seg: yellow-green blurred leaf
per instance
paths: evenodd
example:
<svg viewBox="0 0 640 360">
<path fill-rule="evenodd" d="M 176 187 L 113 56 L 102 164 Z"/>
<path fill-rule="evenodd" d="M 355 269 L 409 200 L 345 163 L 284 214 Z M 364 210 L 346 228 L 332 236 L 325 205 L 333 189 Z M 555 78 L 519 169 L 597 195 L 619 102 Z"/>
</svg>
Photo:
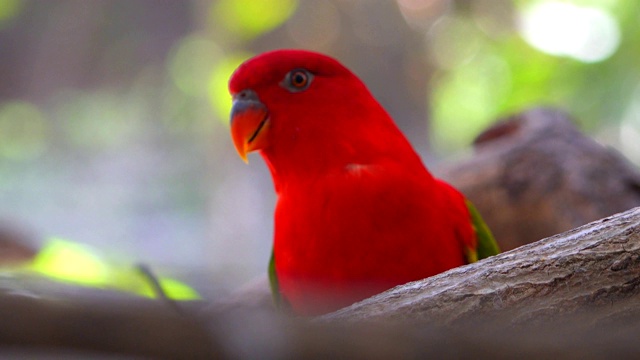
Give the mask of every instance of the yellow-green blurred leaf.
<svg viewBox="0 0 640 360">
<path fill-rule="evenodd" d="M 201 299 L 200 295 L 193 289 L 187 285 L 174 279 L 168 278 L 161 278 L 159 282 L 163 290 L 169 298 L 176 300 L 192 300 Z"/>
<path fill-rule="evenodd" d="M 15 17 L 22 9 L 24 4 L 23 0 L 0 0 L 0 27 L 8 20 Z"/>
<path fill-rule="evenodd" d="M 108 266 L 87 246 L 68 241 L 58 238 L 52 238 L 47 242 L 28 267 L 31 271 L 62 281 L 97 287 L 104 287 L 108 284 L 110 276 Z"/>
<path fill-rule="evenodd" d="M 217 24 L 221 25 L 227 30 L 244 39 L 250 39 L 275 28 L 284 23 L 294 12 L 298 4 L 297 0 L 219 0 L 212 6 L 212 20 Z"/>
<path fill-rule="evenodd" d="M 226 56 L 218 63 L 212 72 L 209 83 L 209 93 L 211 103 L 218 118 L 227 124 L 232 104 L 231 97 L 228 91 L 228 81 L 234 70 L 245 60 L 251 56 L 249 53 L 237 53 Z"/>
<path fill-rule="evenodd" d="M 435 135 L 434 142 L 437 147 L 449 150 L 464 146 L 476 135 L 494 119 L 502 102 L 510 91 L 512 82 L 510 69 L 506 62 L 498 57 L 486 54 L 481 56 L 477 56 L 467 65 L 458 67 L 440 78 L 434 91 L 433 98 L 433 127 Z"/>
<path fill-rule="evenodd" d="M 24 270 L 55 280 L 82 286 L 106 289 L 112 289 L 152 298 L 157 297 L 149 281 L 135 266 L 120 266 L 112 264 L 102 258 L 90 247 L 59 238 L 50 238 L 30 264 L 25 265 Z M 158 281 L 167 297 L 176 300 L 191 300 L 200 299 L 199 294 L 192 288 L 186 284 L 171 278 L 159 277 Z"/>
</svg>

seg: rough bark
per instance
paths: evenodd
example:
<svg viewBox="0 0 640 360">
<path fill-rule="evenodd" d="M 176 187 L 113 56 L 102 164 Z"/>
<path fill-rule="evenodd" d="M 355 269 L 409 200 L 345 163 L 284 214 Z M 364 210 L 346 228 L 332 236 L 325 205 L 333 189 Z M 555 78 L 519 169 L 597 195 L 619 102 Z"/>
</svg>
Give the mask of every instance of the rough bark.
<svg viewBox="0 0 640 360">
<path fill-rule="evenodd" d="M 20 225 L 15 222 L 11 222 L 7 220 L 0 220 L 0 267 L 5 266 L 16 265 L 30 260 L 36 255 L 37 251 L 36 247 L 32 245 L 35 241 L 34 240 L 35 236 L 28 231 L 25 226 Z"/>
<path fill-rule="evenodd" d="M 182 316 L 156 302 L 128 297 L 115 297 L 111 294 L 77 288 L 63 296 L 53 296 L 60 290 L 50 291 L 42 289 L 53 286 L 22 279 L 20 284 L 27 283 L 38 290 L 17 290 L 19 284 L 14 284 L 11 290 L 4 280 L 0 292 L 0 358 L 31 358 L 40 353 L 46 354 L 48 358 L 61 357 L 94 358 L 101 354 L 137 356 L 148 358 L 212 358 L 219 355 L 220 346 L 214 346 L 215 340 L 197 318 Z M 91 299 L 82 297 L 90 292 L 99 295 Z M 57 284 L 57 289 L 66 287 Z"/>
<path fill-rule="evenodd" d="M 625 212 L 472 264 L 454 269 L 430 278 L 400 286 L 327 316 L 330 320 L 362 320 L 383 319 L 406 320 L 426 320 L 443 324 L 455 324 L 477 318 L 508 317 L 511 325 L 543 321 L 555 318 L 560 315 L 575 314 L 584 310 L 597 311 L 597 321 L 602 321 L 631 312 L 640 313 L 640 207 Z"/>
</svg>

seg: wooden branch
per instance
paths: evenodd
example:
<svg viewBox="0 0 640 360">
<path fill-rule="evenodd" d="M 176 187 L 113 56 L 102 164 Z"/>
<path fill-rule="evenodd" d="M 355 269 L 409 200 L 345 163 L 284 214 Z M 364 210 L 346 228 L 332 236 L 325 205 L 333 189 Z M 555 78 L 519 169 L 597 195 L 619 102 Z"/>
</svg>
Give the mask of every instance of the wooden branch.
<svg viewBox="0 0 640 360">
<path fill-rule="evenodd" d="M 640 207 L 631 210 L 493 257 L 476 263 L 453 269 L 434 277 L 400 286 L 325 317 L 331 320 L 370 320 L 374 319 L 423 320 L 443 324 L 456 324 L 477 318 L 508 317 L 510 325 L 543 321 L 562 315 L 573 314 L 589 309 L 602 310 L 593 321 L 603 321 L 630 311 L 640 312 Z"/>
<path fill-rule="evenodd" d="M 44 351 L 50 356 L 55 353 L 61 358 L 75 353 L 83 358 L 105 354 L 132 355 L 148 358 L 211 358 L 217 356 L 221 346 L 214 346 L 215 339 L 210 336 L 205 323 L 192 316 L 182 316 L 160 302 L 124 294 L 85 288 L 78 288 L 44 280 L 2 276 L 0 283 L 0 358 L 3 350 L 10 346 L 18 359 L 31 352 Z"/>
<path fill-rule="evenodd" d="M 36 247 L 32 245 L 34 242 L 35 235 L 28 231 L 27 227 L 14 220 L 4 219 L 0 219 L 0 267 L 5 266 L 11 266 L 31 260 L 37 252 Z"/>
</svg>

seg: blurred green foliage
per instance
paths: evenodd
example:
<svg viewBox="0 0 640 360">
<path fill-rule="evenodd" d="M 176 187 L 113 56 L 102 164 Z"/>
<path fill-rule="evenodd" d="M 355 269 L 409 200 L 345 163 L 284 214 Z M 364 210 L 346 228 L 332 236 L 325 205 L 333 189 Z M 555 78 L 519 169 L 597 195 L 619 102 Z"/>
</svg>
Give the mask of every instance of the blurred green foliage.
<svg viewBox="0 0 640 360">
<path fill-rule="evenodd" d="M 229 32 L 237 36 L 242 39 L 249 39 L 254 38 L 279 26 L 283 23 L 295 12 L 297 5 L 297 0 L 220 0 L 212 4 L 211 11 L 211 21 L 221 25 Z"/>
<path fill-rule="evenodd" d="M 506 11 L 503 2 L 481 1 L 465 5 L 452 6 L 428 26 L 421 25 L 416 31 L 424 31 L 428 40 L 424 49 L 413 50 L 426 53 L 435 69 L 435 76 L 425 79 L 431 90 L 428 96 L 431 126 L 430 137 L 437 152 L 447 153 L 468 146 L 472 138 L 497 118 L 533 105 L 554 105 L 564 108 L 577 117 L 586 130 L 597 134 L 602 127 L 620 127 L 625 120 L 635 127 L 636 114 L 628 115 L 637 99 L 640 47 L 636 46 L 640 40 L 640 27 L 637 22 L 640 2 L 632 0 L 564 0 L 560 2 L 537 0 L 514 0 Z M 252 44 L 297 16 L 298 0 L 217 0 L 207 5 L 206 28 L 212 30 L 207 34 L 198 30 L 186 35 L 173 46 L 166 59 L 166 70 L 172 86 L 166 88 L 163 102 L 166 112 L 161 117 L 169 128 L 192 128 L 197 134 L 213 127 L 204 112 L 211 110 L 222 123 L 226 123 L 231 104 L 227 88 L 228 78 L 237 65 L 252 55 Z M 611 57 L 588 63 L 568 56 L 549 54 L 534 47 L 523 38 L 522 25 L 529 10 L 537 4 L 569 4 L 600 12 L 614 20 L 620 32 L 620 41 Z M 147 112 L 144 96 L 130 99 L 130 94 L 121 97 L 122 91 L 112 88 L 97 88 L 93 94 L 68 91 L 57 111 L 69 134 L 69 139 L 80 145 L 84 142 L 96 147 L 119 143 L 141 131 L 140 118 L 156 116 Z M 47 122 L 38 107 L 22 101 L 18 105 L 5 104 L 0 112 L 0 137 L 5 139 L 0 146 L 0 157 L 29 159 L 42 152 L 47 141 Z M 0 3 L 0 21 L 17 16 L 23 7 L 23 1 L 5 0 Z M 8 121 L 7 111 L 20 111 L 19 117 Z M 207 101 L 211 107 L 195 114 L 194 107 L 201 107 Z M 326 14 L 335 22 L 335 14 Z M 299 45 L 313 48 L 313 43 Z M 389 69 L 400 73 L 402 69 Z M 352 11 L 347 5 L 344 11 Z M 313 21 L 322 22 L 322 17 Z"/>
<path fill-rule="evenodd" d="M 0 29 L 10 20 L 18 15 L 22 9 L 24 4 L 24 0 L 0 0 Z"/>
<path fill-rule="evenodd" d="M 250 54 L 245 52 L 243 53 L 237 53 L 229 54 L 217 63 L 211 74 L 209 84 L 209 96 L 218 117 L 226 122 L 231 109 L 231 102 L 228 87 L 228 81 L 234 70 L 245 60 L 252 56 Z"/>
<path fill-rule="evenodd" d="M 640 63 L 636 60 L 640 55 L 640 48 L 636 45 L 640 39 L 640 29 L 637 20 L 640 2 L 620 0 L 576 0 L 562 2 L 591 7 L 613 18 L 620 29 L 621 40 L 612 56 L 593 62 L 587 62 L 563 56 L 557 56 L 545 53 L 529 45 L 515 28 L 494 32 L 482 28 L 483 19 L 472 12 L 463 13 L 442 25 L 442 47 L 436 47 L 435 51 L 451 55 L 442 61 L 443 66 L 433 84 L 433 129 L 432 138 L 439 149 L 453 150 L 466 146 L 475 135 L 497 117 L 512 113 L 533 105 L 553 105 L 566 109 L 578 119 L 587 131 L 596 132 L 604 126 L 615 126 L 623 121 L 624 113 L 634 101 L 634 92 L 640 82 Z M 528 7 L 545 2 L 539 1 L 520 0 L 515 3 L 516 21 L 521 21 Z M 448 46 L 465 50 L 457 52 L 441 48 Z M 570 19 L 565 19 L 565 27 L 571 27 Z"/>
<path fill-rule="evenodd" d="M 41 276 L 51 280 L 82 286 L 103 289 L 111 289 L 156 299 L 157 295 L 150 281 L 140 270 L 130 265 L 120 265 L 106 260 L 89 246 L 59 238 L 49 238 L 32 261 L 17 267 L 11 267 L 0 269 L 1 272 L 12 274 L 23 273 Z M 166 277 L 158 277 L 157 281 L 165 295 L 169 298 L 175 300 L 197 300 L 201 297 L 193 288 L 178 280 Z"/>
</svg>

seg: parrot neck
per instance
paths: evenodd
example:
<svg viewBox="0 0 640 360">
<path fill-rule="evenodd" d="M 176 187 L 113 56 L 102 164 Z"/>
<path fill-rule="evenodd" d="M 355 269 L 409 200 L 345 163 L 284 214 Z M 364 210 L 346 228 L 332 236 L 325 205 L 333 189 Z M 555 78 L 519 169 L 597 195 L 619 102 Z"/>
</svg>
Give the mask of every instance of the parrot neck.
<svg viewBox="0 0 640 360">
<path fill-rule="evenodd" d="M 409 171 L 422 172 L 428 173 L 421 160 L 408 141 L 390 119 L 377 128 L 370 124 L 364 129 L 351 129 L 346 133 L 342 134 L 336 131 L 329 133 L 323 133 L 322 129 L 309 129 L 307 137 L 304 129 L 300 129 L 296 137 L 287 137 L 293 141 L 287 142 L 279 142 L 275 145 L 262 150 L 261 153 L 271 172 L 276 192 L 280 192 L 284 187 L 315 181 L 323 177 L 350 172 L 355 172 L 370 166 L 388 166 L 392 164 L 399 165 Z"/>
</svg>

